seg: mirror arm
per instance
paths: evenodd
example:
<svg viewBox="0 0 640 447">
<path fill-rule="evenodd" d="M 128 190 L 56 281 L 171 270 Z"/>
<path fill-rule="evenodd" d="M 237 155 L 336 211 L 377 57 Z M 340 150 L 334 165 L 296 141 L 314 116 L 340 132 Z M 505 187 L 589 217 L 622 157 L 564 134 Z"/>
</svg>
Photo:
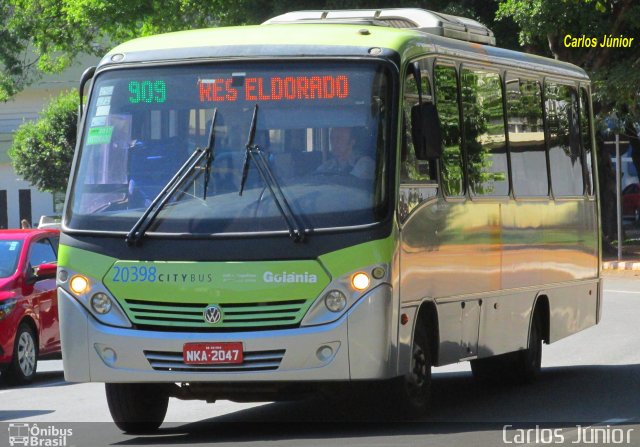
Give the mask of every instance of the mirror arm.
<svg viewBox="0 0 640 447">
<path fill-rule="evenodd" d="M 96 70 L 96 66 L 93 66 L 86 69 L 81 76 L 79 87 L 79 97 L 78 120 L 78 124 L 80 123 L 83 113 L 84 91 L 86 85 L 94 76 Z"/>
</svg>

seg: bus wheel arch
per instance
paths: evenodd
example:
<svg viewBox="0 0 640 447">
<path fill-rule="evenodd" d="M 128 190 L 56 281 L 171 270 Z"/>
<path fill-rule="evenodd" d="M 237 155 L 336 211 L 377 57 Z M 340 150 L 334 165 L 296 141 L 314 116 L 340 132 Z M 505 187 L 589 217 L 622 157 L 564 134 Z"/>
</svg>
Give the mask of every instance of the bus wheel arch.
<svg viewBox="0 0 640 447">
<path fill-rule="evenodd" d="M 549 301 L 546 295 L 541 294 L 537 296 L 534 303 L 532 315 L 530 321 L 527 342 L 527 348 L 517 352 L 517 356 L 515 359 L 515 371 L 517 381 L 523 383 L 532 383 L 537 379 L 541 371 L 542 346 L 545 340 L 548 342 L 549 338 Z"/>
<path fill-rule="evenodd" d="M 428 343 L 430 351 L 430 356 L 433 365 L 438 365 L 439 341 L 439 330 L 437 309 L 435 303 L 431 300 L 422 302 L 417 315 L 415 324 L 417 328 L 418 324 L 425 328 L 428 339 Z M 414 327 L 414 336 L 416 331 Z"/>
<path fill-rule="evenodd" d="M 537 318 L 541 319 L 540 323 L 542 326 L 542 337 L 544 342 L 548 344 L 550 343 L 550 308 L 548 295 L 541 294 L 536 297 L 534 304 L 531 318 L 530 325 L 534 324 L 534 319 Z"/>
</svg>

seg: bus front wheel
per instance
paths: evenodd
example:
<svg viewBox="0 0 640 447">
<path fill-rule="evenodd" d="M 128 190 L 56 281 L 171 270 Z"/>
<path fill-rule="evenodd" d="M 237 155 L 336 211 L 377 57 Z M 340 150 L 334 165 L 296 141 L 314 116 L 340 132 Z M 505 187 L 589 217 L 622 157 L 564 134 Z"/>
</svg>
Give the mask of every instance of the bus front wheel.
<svg viewBox="0 0 640 447">
<path fill-rule="evenodd" d="M 542 319 L 539 313 L 536 313 L 530 329 L 528 345 L 528 349 L 520 351 L 516 353 L 515 370 L 517 381 L 521 383 L 531 383 L 535 381 L 540 374 L 541 368 L 541 364 L 543 337 Z"/>
<path fill-rule="evenodd" d="M 423 324 L 418 324 L 415 330 L 410 369 L 406 375 L 395 379 L 394 384 L 392 387 L 393 399 L 397 404 L 401 413 L 406 417 L 414 417 L 423 415 L 427 410 L 429 405 L 431 394 L 431 372 L 432 362 L 429 344 L 429 340 L 426 328 Z"/>
<path fill-rule="evenodd" d="M 164 387 L 158 384 L 105 383 L 105 389 L 109 410 L 116 426 L 126 433 L 147 433 L 157 430 L 164 420 L 167 411 L 169 396 Z"/>
</svg>

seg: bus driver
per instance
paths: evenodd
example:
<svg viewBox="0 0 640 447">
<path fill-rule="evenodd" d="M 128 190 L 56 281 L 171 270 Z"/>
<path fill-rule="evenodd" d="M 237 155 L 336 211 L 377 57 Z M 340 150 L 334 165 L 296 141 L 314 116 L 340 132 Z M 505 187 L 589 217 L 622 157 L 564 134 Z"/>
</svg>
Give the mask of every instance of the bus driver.
<svg viewBox="0 0 640 447">
<path fill-rule="evenodd" d="M 347 127 L 337 127 L 331 129 L 330 136 L 331 153 L 330 158 L 320 165 L 316 172 L 318 173 L 339 174 L 343 173 L 350 174 L 361 179 L 370 180 L 374 178 L 375 168 L 375 163 L 373 159 L 367 155 L 362 154 L 355 145 L 363 145 L 363 138 L 359 138 L 359 132 L 355 129 Z"/>
</svg>

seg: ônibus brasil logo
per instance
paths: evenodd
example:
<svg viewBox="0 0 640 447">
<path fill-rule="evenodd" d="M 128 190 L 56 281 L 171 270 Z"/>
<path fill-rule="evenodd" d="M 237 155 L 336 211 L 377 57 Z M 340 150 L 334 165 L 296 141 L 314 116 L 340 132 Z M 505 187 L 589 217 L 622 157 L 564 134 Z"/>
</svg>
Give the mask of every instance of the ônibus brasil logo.
<svg viewBox="0 0 640 447">
<path fill-rule="evenodd" d="M 63 447 L 67 446 L 68 439 L 74 434 L 72 428 L 59 428 L 52 425 L 44 427 L 40 427 L 36 424 L 20 423 L 10 423 L 8 427 L 9 437 L 9 445 L 12 447 L 20 445 L 29 447 L 33 446 L 44 447 Z"/>
</svg>

